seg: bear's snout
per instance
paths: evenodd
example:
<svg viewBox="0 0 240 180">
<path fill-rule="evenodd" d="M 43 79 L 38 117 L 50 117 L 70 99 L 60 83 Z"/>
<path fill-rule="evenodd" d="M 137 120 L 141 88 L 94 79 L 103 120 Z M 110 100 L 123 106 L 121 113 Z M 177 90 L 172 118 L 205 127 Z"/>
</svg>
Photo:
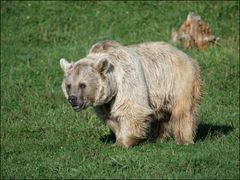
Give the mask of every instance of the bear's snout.
<svg viewBox="0 0 240 180">
<path fill-rule="evenodd" d="M 77 100 L 77 97 L 75 96 L 69 96 L 68 100 L 72 107 L 75 111 L 80 111 L 84 106 L 84 101 L 82 100 L 81 99 L 79 103 Z"/>
<path fill-rule="evenodd" d="M 77 97 L 75 96 L 69 96 L 68 100 L 71 105 L 73 106 L 77 106 L 78 105 L 77 101 Z"/>
</svg>

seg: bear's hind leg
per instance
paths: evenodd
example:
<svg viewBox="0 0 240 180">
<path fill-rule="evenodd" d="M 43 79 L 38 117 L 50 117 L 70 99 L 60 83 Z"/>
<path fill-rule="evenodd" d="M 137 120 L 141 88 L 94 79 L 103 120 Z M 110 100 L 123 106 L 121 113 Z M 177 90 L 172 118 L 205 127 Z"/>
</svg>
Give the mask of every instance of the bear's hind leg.
<svg viewBox="0 0 240 180">
<path fill-rule="evenodd" d="M 161 116 L 158 117 L 160 117 L 158 121 L 159 121 L 159 128 L 158 126 L 159 130 L 158 139 L 160 139 L 162 143 L 168 136 L 169 138 L 171 125 L 170 122 L 170 115 L 171 117 L 170 113 L 164 112 L 163 111 Z"/>
<path fill-rule="evenodd" d="M 162 120 L 156 120 L 152 122 L 151 122 L 149 135 L 149 139 L 159 139 L 162 143 L 168 136 L 169 138 L 170 128 L 170 123 L 168 121 Z"/>
<path fill-rule="evenodd" d="M 169 138 L 170 129 L 170 125 L 169 121 L 160 121 L 159 124 L 159 129 L 158 140 L 159 138 L 162 143 L 168 136 Z"/>
<path fill-rule="evenodd" d="M 175 140 L 177 144 L 182 144 L 186 145 L 195 143 L 194 142 L 194 138 L 196 129 L 196 120 L 194 115 L 195 114 L 191 113 L 190 107 L 189 109 L 176 107 L 173 111 L 172 114 L 171 118 L 172 128 Z"/>
<path fill-rule="evenodd" d="M 157 112 L 153 118 L 154 118 L 153 122 L 152 120 L 150 124 L 149 138 L 152 139 L 159 139 L 162 143 L 168 136 L 169 138 L 171 127 L 170 122 L 170 118 L 171 114 L 167 112 L 160 110 L 161 111 L 157 111 Z"/>
</svg>

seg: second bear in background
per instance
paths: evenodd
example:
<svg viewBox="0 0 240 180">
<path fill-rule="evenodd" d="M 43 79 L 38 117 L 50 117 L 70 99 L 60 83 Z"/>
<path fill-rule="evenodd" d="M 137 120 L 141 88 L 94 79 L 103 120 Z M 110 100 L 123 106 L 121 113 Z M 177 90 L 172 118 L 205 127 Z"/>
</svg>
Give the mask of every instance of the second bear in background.
<svg viewBox="0 0 240 180">
<path fill-rule="evenodd" d="M 172 35 L 171 33 L 172 38 L 172 42 L 175 44 L 179 43 L 182 46 L 187 49 L 191 48 L 195 46 L 196 47 L 200 50 L 202 50 L 209 46 L 211 44 L 216 44 L 219 40 L 219 38 L 215 37 L 212 33 L 210 28 L 208 24 L 201 20 L 201 17 L 198 15 L 196 15 L 192 12 L 190 12 L 187 17 L 187 19 L 181 26 L 179 30 L 173 29 L 172 30 Z"/>
</svg>

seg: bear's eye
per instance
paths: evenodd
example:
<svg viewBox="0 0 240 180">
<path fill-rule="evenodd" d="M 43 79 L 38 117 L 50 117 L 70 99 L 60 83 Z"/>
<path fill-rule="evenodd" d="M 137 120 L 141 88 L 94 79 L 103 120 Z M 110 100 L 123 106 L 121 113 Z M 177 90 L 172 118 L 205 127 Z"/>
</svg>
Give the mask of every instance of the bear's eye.
<svg viewBox="0 0 240 180">
<path fill-rule="evenodd" d="M 84 89 L 86 86 L 87 85 L 83 83 L 79 83 L 79 88 Z"/>
<path fill-rule="evenodd" d="M 72 85 L 68 84 L 66 86 L 68 90 L 72 87 L 70 86 Z"/>
</svg>

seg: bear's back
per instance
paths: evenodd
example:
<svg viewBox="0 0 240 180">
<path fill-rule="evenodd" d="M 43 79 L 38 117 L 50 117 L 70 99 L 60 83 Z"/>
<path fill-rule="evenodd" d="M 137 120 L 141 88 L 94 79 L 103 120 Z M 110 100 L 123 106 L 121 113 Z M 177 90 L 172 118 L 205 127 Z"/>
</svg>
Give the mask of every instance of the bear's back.
<svg viewBox="0 0 240 180">
<path fill-rule="evenodd" d="M 115 67 L 115 75 L 119 84 L 136 84 L 138 87 L 142 83 L 141 87 L 146 86 L 147 89 L 150 106 L 156 109 L 165 107 L 166 111 L 172 107 L 174 102 L 173 101 L 178 96 L 184 93 L 184 88 L 192 88 L 187 85 L 192 83 L 198 66 L 192 59 L 183 52 L 165 42 L 148 42 L 134 45 L 124 46 L 114 41 L 107 41 L 94 45 L 89 52 L 95 57 L 104 55 L 108 55 L 110 61 Z M 143 78 L 143 82 L 137 81 Z"/>
<path fill-rule="evenodd" d="M 152 107 L 157 109 L 160 107 L 165 107 L 167 111 L 172 108 L 174 103 L 173 101 L 177 96 L 181 96 L 184 90 L 183 87 L 187 87 L 189 83 L 194 80 L 195 72 L 196 71 L 195 67 L 198 66 L 193 59 L 192 59 L 183 52 L 172 46 L 164 42 L 149 42 L 130 46 L 127 47 L 135 49 L 141 58 L 140 60 L 142 65 L 143 72 L 145 77 L 147 86 L 148 86 L 149 98 Z"/>
</svg>

